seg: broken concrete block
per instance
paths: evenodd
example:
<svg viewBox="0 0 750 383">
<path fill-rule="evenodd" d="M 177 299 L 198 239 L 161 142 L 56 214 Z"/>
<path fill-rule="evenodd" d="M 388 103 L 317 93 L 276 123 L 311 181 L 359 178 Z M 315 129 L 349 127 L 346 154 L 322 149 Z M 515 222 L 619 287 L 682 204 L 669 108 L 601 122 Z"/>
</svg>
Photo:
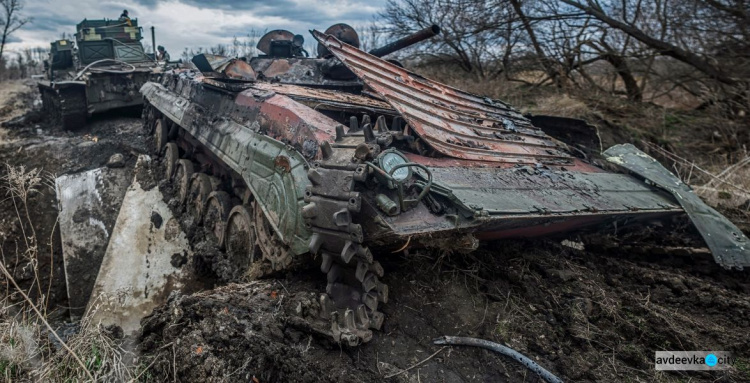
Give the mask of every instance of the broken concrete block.
<svg viewBox="0 0 750 383">
<path fill-rule="evenodd" d="M 101 168 L 80 173 L 60 176 L 55 181 L 59 212 L 58 219 L 61 237 L 64 263 L 71 316 L 75 319 L 83 314 L 90 297 L 98 269 L 104 255 L 126 190 L 132 176 L 132 169 L 121 168 L 117 169 Z"/>
<path fill-rule="evenodd" d="M 140 328 L 140 320 L 158 306 L 165 303 L 170 292 L 184 286 L 191 277 L 186 265 L 192 254 L 186 234 L 182 231 L 178 222 L 165 202 L 161 193 L 155 185 L 146 190 L 141 186 L 149 183 L 138 179 L 147 161 L 145 156 L 141 156 L 136 167 L 136 178 L 127 191 L 98 275 L 88 310 L 94 321 L 107 325 L 119 325 L 126 335 L 131 335 Z"/>
</svg>

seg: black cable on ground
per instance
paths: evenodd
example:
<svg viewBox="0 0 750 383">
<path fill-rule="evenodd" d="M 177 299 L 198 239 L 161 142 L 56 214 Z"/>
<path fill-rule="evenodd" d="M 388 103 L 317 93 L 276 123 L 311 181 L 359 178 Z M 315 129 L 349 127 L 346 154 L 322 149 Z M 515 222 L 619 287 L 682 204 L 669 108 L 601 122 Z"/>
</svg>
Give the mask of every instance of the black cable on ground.
<svg viewBox="0 0 750 383">
<path fill-rule="evenodd" d="M 563 381 L 539 365 L 529 358 L 510 348 L 497 343 L 475 338 L 465 337 L 444 336 L 434 340 L 433 343 L 439 345 L 459 345 L 484 348 L 509 357 L 519 362 L 538 375 L 547 382 L 552 383 L 562 383 Z"/>
</svg>

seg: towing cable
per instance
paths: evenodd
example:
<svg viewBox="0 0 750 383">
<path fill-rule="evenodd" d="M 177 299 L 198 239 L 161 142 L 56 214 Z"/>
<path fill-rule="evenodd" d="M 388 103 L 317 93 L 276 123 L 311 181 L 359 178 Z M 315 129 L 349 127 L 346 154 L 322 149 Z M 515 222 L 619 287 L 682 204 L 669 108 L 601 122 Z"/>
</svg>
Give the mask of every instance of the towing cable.
<svg viewBox="0 0 750 383">
<path fill-rule="evenodd" d="M 437 345 L 460 345 L 474 347 L 484 348 L 509 357 L 519 362 L 538 375 L 547 382 L 552 383 L 562 383 L 563 381 L 545 369 L 529 358 L 510 348 L 497 343 L 475 338 L 467 337 L 444 336 L 434 340 L 433 343 Z"/>
</svg>

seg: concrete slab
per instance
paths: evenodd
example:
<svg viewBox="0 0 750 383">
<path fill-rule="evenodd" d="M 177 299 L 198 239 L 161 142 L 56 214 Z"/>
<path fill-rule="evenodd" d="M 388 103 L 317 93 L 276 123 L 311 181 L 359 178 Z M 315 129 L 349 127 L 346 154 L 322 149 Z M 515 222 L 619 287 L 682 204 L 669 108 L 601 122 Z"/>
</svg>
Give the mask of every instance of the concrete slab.
<svg viewBox="0 0 750 383">
<path fill-rule="evenodd" d="M 88 310 L 93 319 L 105 325 L 119 325 L 126 335 L 133 335 L 140 327 L 140 320 L 151 312 L 157 306 L 165 303 L 170 291 L 184 287 L 191 279 L 191 274 L 186 265 L 192 256 L 187 237 L 172 214 L 157 186 L 140 179 L 138 174 L 143 173 L 138 167 L 147 166 L 148 160 L 146 156 L 141 156 L 136 167 L 136 178 L 128 189 L 123 202 L 95 284 Z M 143 184 L 151 184 L 149 190 L 144 190 Z"/>
<path fill-rule="evenodd" d="M 116 169 L 101 168 L 79 173 L 60 176 L 55 181 L 59 212 L 58 221 L 60 230 L 71 317 L 76 318 L 82 316 L 91 295 L 98 270 L 103 258 L 119 212 L 119 208 L 132 177 L 132 169 L 122 168 Z"/>
</svg>

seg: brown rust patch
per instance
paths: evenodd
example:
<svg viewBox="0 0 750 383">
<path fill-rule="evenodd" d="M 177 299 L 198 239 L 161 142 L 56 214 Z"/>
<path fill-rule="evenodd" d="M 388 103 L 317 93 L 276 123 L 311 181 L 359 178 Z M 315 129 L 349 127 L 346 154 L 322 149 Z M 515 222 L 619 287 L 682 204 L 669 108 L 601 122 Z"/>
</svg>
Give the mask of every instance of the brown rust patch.
<svg viewBox="0 0 750 383">
<path fill-rule="evenodd" d="M 402 115 L 412 129 L 437 152 L 453 158 L 496 163 L 525 164 L 570 165 L 574 159 L 539 129 L 535 127 L 517 111 L 502 102 L 470 94 L 422 77 L 414 73 L 340 42 L 334 37 L 314 31 L 313 35 L 365 83 L 374 90 Z M 508 140 L 509 135 L 516 139 Z"/>
<path fill-rule="evenodd" d="M 291 166 L 289 158 L 285 156 L 281 155 L 280 155 L 275 158 L 274 163 L 277 169 L 281 169 L 283 173 L 289 173 L 291 170 Z"/>
<path fill-rule="evenodd" d="M 287 73 L 291 66 L 288 60 L 280 59 L 273 62 L 263 73 L 264 76 L 271 78 L 281 74 Z"/>
<path fill-rule="evenodd" d="M 291 145 L 301 153 L 308 160 L 319 158 L 320 154 L 318 148 L 323 141 L 333 142 L 335 138 L 335 126 L 339 124 L 334 120 L 282 94 L 275 94 L 263 100 L 256 100 L 256 94 L 266 95 L 268 91 L 251 88 L 239 94 L 235 100 L 236 104 L 241 107 L 245 107 L 258 110 L 257 120 L 259 121 L 261 129 L 269 136 L 275 139 Z"/>
<path fill-rule="evenodd" d="M 453 158 L 447 157 L 435 158 L 423 156 L 409 152 L 403 154 L 412 162 L 418 163 L 426 166 L 438 168 L 447 168 L 451 167 L 462 168 L 512 168 L 517 166 L 521 163 L 504 163 L 488 161 L 481 161 Z M 551 168 L 557 170 L 562 170 L 589 173 L 599 173 L 604 171 L 594 166 L 577 159 L 573 159 L 570 165 L 566 165 L 557 167 L 553 166 Z"/>
<path fill-rule="evenodd" d="M 244 61 L 240 60 L 235 60 L 226 67 L 223 72 L 228 78 L 242 80 L 251 81 L 256 79 L 255 73 L 253 69 L 249 64 Z"/>
<path fill-rule="evenodd" d="M 364 107 L 381 109 L 389 111 L 393 114 L 398 114 L 388 103 L 369 97 L 359 95 L 324 89 L 318 89 L 295 85 L 275 83 L 259 83 L 253 85 L 254 88 L 271 91 L 289 96 L 293 98 L 306 99 L 318 101 L 327 101 Z"/>
</svg>

